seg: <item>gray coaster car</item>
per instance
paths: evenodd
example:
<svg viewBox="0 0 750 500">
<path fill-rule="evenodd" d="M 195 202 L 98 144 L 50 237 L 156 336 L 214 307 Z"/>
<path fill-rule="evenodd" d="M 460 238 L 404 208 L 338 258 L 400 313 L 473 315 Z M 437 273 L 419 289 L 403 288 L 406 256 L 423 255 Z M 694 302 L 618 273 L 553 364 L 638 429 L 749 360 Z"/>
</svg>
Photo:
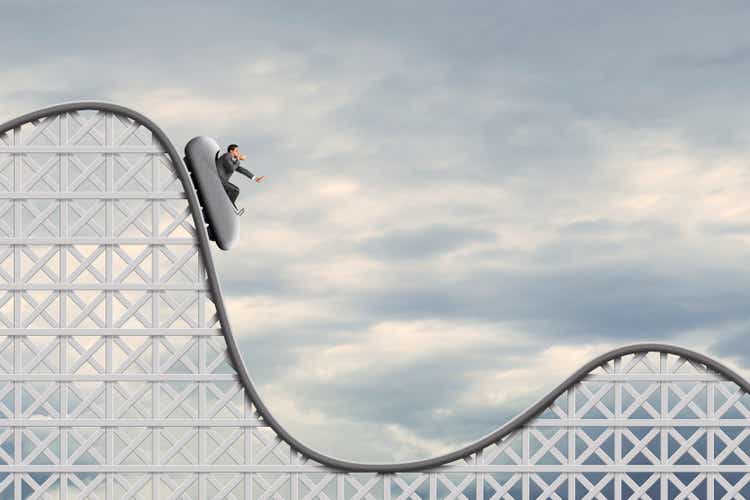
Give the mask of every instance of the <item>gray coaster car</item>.
<svg viewBox="0 0 750 500">
<path fill-rule="evenodd" d="M 200 203 L 202 207 L 204 219 L 208 225 L 208 234 L 210 239 L 216 242 L 220 249 L 229 250 L 239 238 L 239 216 L 234 206 L 223 187 L 217 171 L 216 159 L 221 149 L 214 139 L 204 136 L 199 136 L 190 140 L 185 148 L 185 163 L 190 173 Z"/>
</svg>

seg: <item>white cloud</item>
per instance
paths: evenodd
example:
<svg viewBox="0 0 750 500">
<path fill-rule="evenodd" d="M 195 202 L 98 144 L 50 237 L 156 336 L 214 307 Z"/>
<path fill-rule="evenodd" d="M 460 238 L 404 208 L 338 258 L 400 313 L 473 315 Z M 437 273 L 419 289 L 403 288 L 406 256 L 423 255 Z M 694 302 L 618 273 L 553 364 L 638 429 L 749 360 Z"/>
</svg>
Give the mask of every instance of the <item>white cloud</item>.
<svg viewBox="0 0 750 500">
<path fill-rule="evenodd" d="M 501 325 L 462 323 L 438 320 L 417 321 L 385 321 L 373 325 L 365 331 L 353 332 L 338 344 L 322 349 L 318 346 L 301 350 L 298 364 L 289 371 L 292 378 L 325 380 L 342 379 L 354 372 L 363 373 L 387 372 L 395 368 L 408 366 L 420 360 L 441 357 L 459 356 L 467 350 L 494 349 L 512 345 L 519 339 L 519 334 Z"/>
<path fill-rule="evenodd" d="M 539 399 L 572 374 L 584 364 L 597 356 L 614 348 L 614 344 L 585 345 L 581 346 L 560 344 L 540 349 L 539 353 L 533 356 L 521 356 L 509 354 L 515 368 L 505 369 L 484 368 L 480 370 L 467 369 L 465 375 L 467 379 L 467 389 L 457 404 L 463 407 L 486 408 L 502 408 L 510 406 L 519 407 Z"/>
<path fill-rule="evenodd" d="M 328 321 L 341 318 L 348 312 L 323 299 L 286 299 L 271 295 L 246 295 L 241 297 L 226 299 L 226 305 L 231 313 L 231 320 L 238 337 L 263 335 L 270 330 L 299 328 L 304 329 L 305 325 L 313 322 Z"/>
</svg>

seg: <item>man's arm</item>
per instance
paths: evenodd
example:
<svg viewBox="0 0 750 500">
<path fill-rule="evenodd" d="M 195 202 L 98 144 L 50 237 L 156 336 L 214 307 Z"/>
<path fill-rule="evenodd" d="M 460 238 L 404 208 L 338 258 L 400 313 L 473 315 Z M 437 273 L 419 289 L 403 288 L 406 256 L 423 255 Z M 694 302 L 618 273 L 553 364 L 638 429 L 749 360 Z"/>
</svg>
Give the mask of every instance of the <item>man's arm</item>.
<svg viewBox="0 0 750 500">
<path fill-rule="evenodd" d="M 238 166 L 236 171 L 248 177 L 252 180 L 256 177 L 253 173 L 241 166 Z"/>
</svg>

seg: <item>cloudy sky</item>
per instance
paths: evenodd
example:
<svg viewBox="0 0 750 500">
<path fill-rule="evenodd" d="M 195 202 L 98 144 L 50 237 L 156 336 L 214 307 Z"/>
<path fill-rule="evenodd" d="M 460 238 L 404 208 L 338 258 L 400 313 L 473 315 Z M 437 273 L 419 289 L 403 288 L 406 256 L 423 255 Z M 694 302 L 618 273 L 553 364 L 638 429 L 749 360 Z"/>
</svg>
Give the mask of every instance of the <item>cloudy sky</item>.
<svg viewBox="0 0 750 500">
<path fill-rule="evenodd" d="M 0 0 L 3 49 L 0 55 L 0 121 L 58 102 L 87 99 L 115 101 L 143 112 L 162 126 L 180 149 L 192 135 L 210 134 L 223 143 L 237 142 L 249 153 L 248 168 L 267 177 L 262 185 L 239 180 L 245 209 L 242 243 L 228 253 L 213 249 L 234 327 L 252 378 L 280 421 L 306 445 L 348 460 L 384 461 L 426 458 L 478 439 L 539 398 L 591 357 L 623 344 L 655 340 L 695 349 L 750 375 L 750 196 L 750 7 L 747 3 L 631 2 L 605 7 L 596 2 L 342 2 L 338 3 L 154 2 L 103 5 L 99 2 L 28 2 Z"/>
</svg>

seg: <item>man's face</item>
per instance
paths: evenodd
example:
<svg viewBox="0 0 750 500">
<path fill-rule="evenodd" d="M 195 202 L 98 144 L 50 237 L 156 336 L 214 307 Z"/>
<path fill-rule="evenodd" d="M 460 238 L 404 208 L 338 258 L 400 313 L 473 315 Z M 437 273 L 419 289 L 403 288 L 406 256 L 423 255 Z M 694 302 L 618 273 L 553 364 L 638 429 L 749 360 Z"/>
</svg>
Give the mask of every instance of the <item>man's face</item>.
<svg viewBox="0 0 750 500">
<path fill-rule="evenodd" d="M 230 153 L 234 158 L 238 158 L 240 154 L 239 148 L 234 148 Z"/>
</svg>

